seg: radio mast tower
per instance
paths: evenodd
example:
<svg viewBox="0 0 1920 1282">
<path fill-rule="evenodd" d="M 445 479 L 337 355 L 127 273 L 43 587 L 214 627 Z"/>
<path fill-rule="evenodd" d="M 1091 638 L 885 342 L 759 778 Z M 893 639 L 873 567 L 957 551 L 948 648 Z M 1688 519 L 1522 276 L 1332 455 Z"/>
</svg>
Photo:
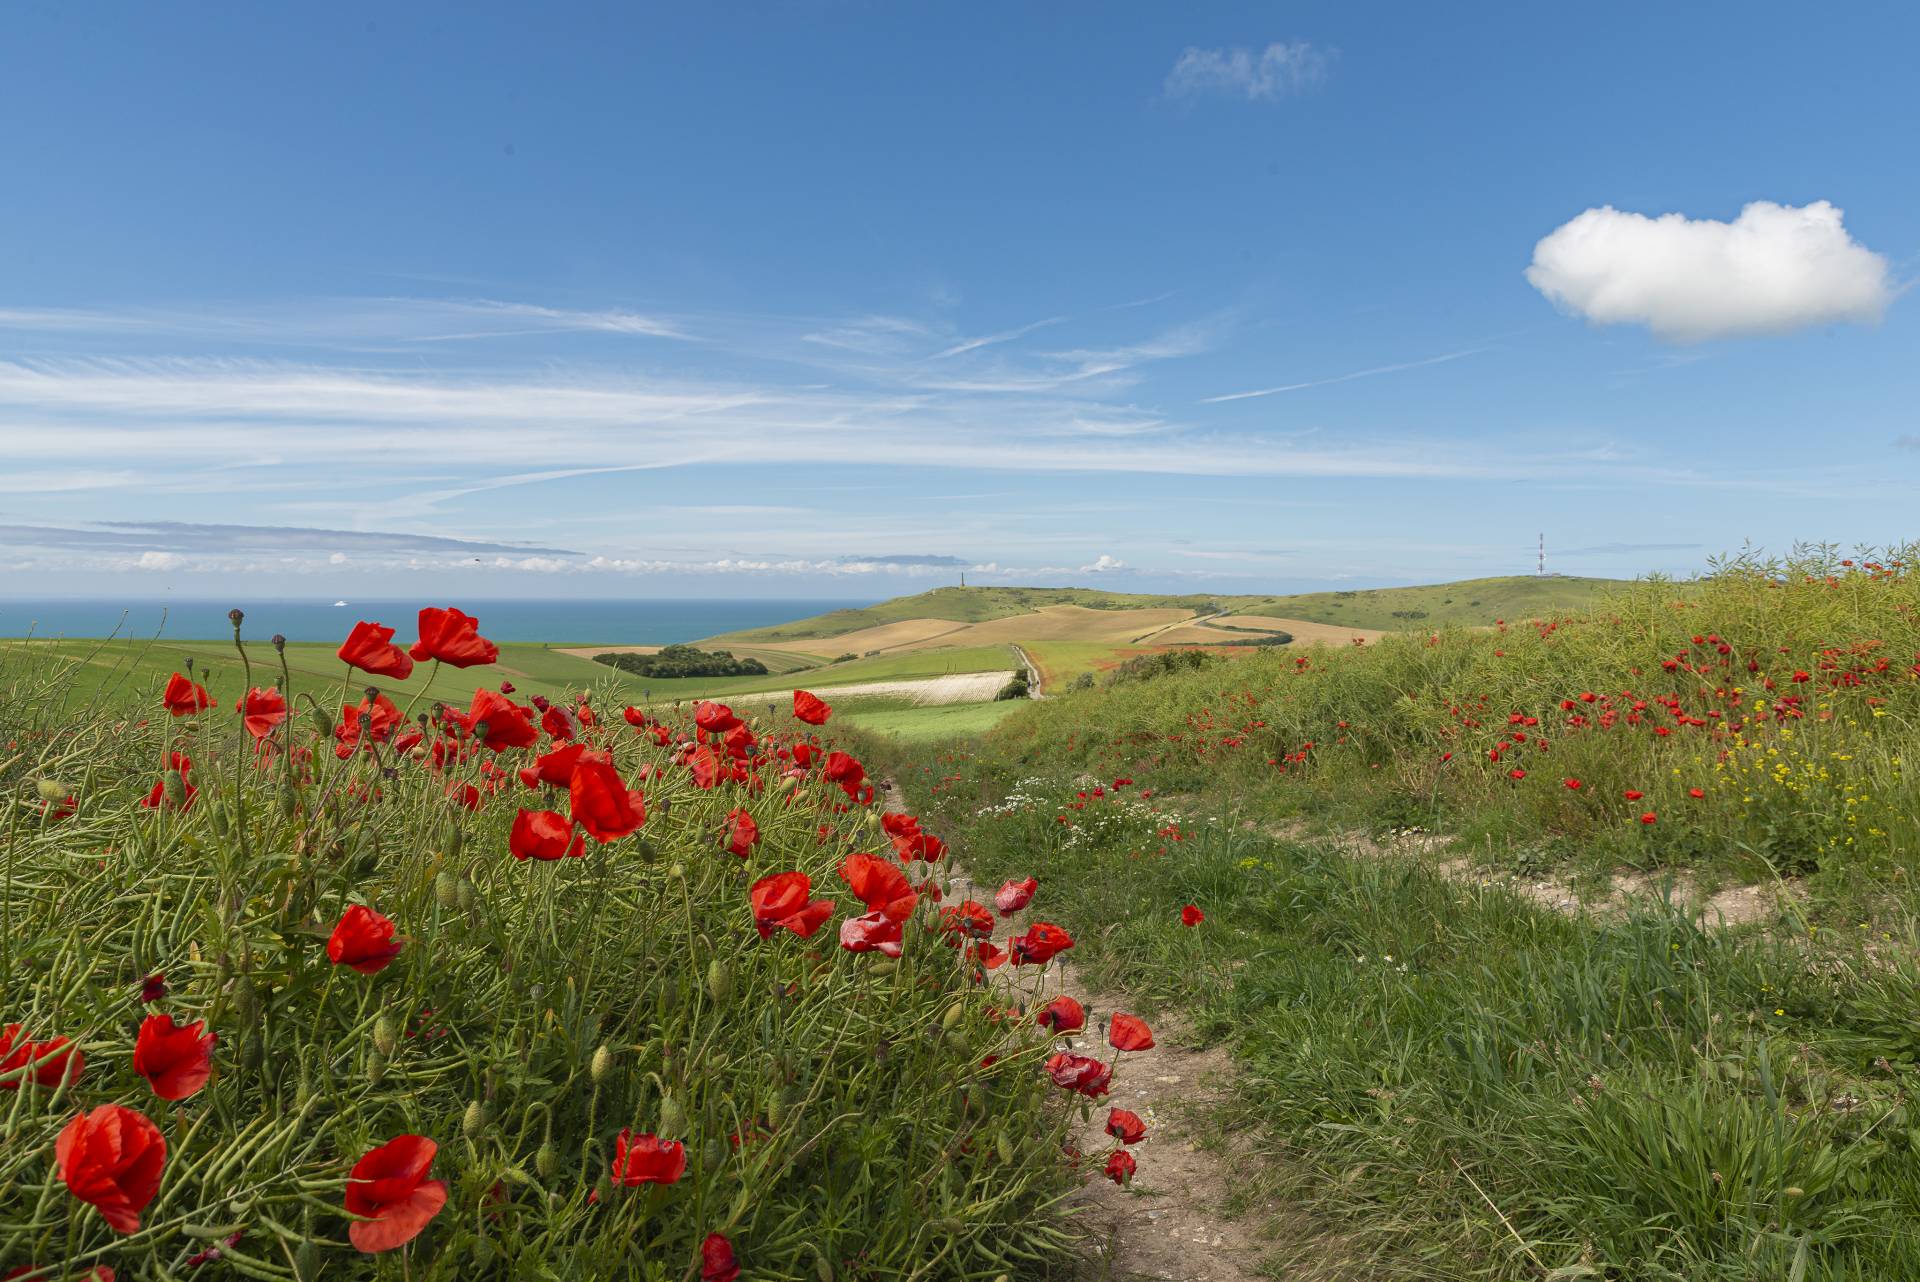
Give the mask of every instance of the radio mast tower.
<svg viewBox="0 0 1920 1282">
<path fill-rule="evenodd" d="M 1544 546 L 1544 535 L 1542 531 L 1539 536 L 1537 567 L 1536 573 L 1538 577 L 1546 577 Z"/>
</svg>

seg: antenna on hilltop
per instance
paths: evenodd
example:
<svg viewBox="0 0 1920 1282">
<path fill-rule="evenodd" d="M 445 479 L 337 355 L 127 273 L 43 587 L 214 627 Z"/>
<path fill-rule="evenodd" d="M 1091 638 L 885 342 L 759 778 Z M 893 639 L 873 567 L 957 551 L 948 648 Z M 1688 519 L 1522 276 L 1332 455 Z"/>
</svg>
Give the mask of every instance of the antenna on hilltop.
<svg viewBox="0 0 1920 1282">
<path fill-rule="evenodd" d="M 964 588 L 966 586 L 964 570 L 960 573 L 960 587 Z"/>
<path fill-rule="evenodd" d="M 1539 535 L 1537 567 L 1536 573 L 1538 577 L 1546 577 L 1544 542 L 1544 532 Z"/>
</svg>

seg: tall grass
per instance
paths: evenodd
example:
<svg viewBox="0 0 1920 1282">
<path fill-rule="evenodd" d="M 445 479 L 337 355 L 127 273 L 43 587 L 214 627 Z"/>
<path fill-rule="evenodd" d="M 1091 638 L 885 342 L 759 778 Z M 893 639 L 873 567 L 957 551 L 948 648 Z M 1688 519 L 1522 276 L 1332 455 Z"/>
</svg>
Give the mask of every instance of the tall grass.
<svg viewBox="0 0 1920 1282">
<path fill-rule="evenodd" d="M 75 1279 L 102 1265 L 128 1280 L 222 1275 L 256 1278 L 720 1278 L 700 1255 L 709 1234 L 728 1238 L 748 1278 L 996 1278 L 1044 1276 L 1068 1240 L 1060 1222 L 1062 1113 L 1048 1102 L 1032 1032 L 997 1019 L 921 904 L 899 960 L 841 950 L 831 922 L 814 938 L 755 932 L 747 886 L 775 870 L 809 873 L 816 895 L 846 894 L 834 870 L 849 850 L 886 848 L 874 815 L 780 753 L 804 726 L 764 723 L 736 781 L 703 788 L 684 756 L 698 734 L 689 723 L 639 733 L 612 706 L 577 731 L 645 795 L 648 818 L 638 833 L 554 862 L 512 858 L 507 831 L 519 806 L 568 808 L 565 793 L 534 793 L 513 776 L 541 748 L 495 754 L 422 702 L 422 742 L 334 755 L 339 686 L 293 690 L 295 715 L 256 744 L 226 706 L 175 719 L 153 697 L 68 711 L 60 666 L 0 670 L 0 969 L 7 976 L 4 1018 L 27 1039 L 69 1038 L 86 1056 L 77 1076 L 43 1083 L 23 1067 L 0 1074 L 0 1273 Z M 54 1140 L 78 1113 L 115 1102 L 152 1119 L 168 1144 L 164 1173 L 136 1232 L 117 1232 L 61 1179 Z M 356 1252 L 343 1202 L 350 1166 L 368 1150 L 402 1133 L 432 1138 L 449 1200 L 417 1239 L 385 1255 Z M 131 1064 L 136 1028 L 162 1011 L 217 1033 L 211 1082 L 178 1104 L 160 1100 Z M 376 975 L 329 963 L 328 935 L 348 904 L 368 904 L 395 921 L 405 948 Z M 676 1183 L 623 1188 L 608 1177 L 621 1130 L 685 1144 L 686 1174 Z M 723 849 L 734 810 L 755 818 L 761 838 L 744 860 Z M 282 681 L 255 661 L 256 685 Z"/>
</svg>

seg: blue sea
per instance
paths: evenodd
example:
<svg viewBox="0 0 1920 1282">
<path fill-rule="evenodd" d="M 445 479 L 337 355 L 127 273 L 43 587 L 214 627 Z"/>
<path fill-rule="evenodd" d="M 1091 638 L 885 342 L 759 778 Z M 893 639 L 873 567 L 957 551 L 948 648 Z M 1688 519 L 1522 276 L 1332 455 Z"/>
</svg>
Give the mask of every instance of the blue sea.
<svg viewBox="0 0 1920 1282">
<path fill-rule="evenodd" d="M 0 637 L 153 638 L 220 641 L 233 635 L 227 612 L 237 606 L 245 612 L 243 636 L 261 641 L 277 633 L 292 641 L 339 642 L 360 618 L 394 627 L 403 643 L 413 635 L 420 605 L 456 605 L 479 619 L 482 634 L 497 641 L 656 645 L 696 640 L 721 633 L 788 622 L 837 609 L 872 604 L 872 599 L 642 600 L 483 600 L 439 601 L 363 599 L 345 602 L 302 600 L 172 600 L 0 599 Z"/>
</svg>

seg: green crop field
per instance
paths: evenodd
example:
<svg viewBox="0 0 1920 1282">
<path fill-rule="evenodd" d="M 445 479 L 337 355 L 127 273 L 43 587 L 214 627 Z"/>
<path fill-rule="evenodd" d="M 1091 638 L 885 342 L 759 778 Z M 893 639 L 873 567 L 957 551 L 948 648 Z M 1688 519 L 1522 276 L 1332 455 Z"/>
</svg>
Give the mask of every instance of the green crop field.
<svg viewBox="0 0 1920 1282">
<path fill-rule="evenodd" d="M 1393 631 L 1450 626 L 1485 626 L 1504 618 L 1513 622 L 1588 608 L 1608 592 L 1628 586 L 1621 580 L 1568 577 L 1507 576 L 1430 585 L 1231 599 L 1231 613 L 1269 615 L 1306 621 Z"/>
</svg>

